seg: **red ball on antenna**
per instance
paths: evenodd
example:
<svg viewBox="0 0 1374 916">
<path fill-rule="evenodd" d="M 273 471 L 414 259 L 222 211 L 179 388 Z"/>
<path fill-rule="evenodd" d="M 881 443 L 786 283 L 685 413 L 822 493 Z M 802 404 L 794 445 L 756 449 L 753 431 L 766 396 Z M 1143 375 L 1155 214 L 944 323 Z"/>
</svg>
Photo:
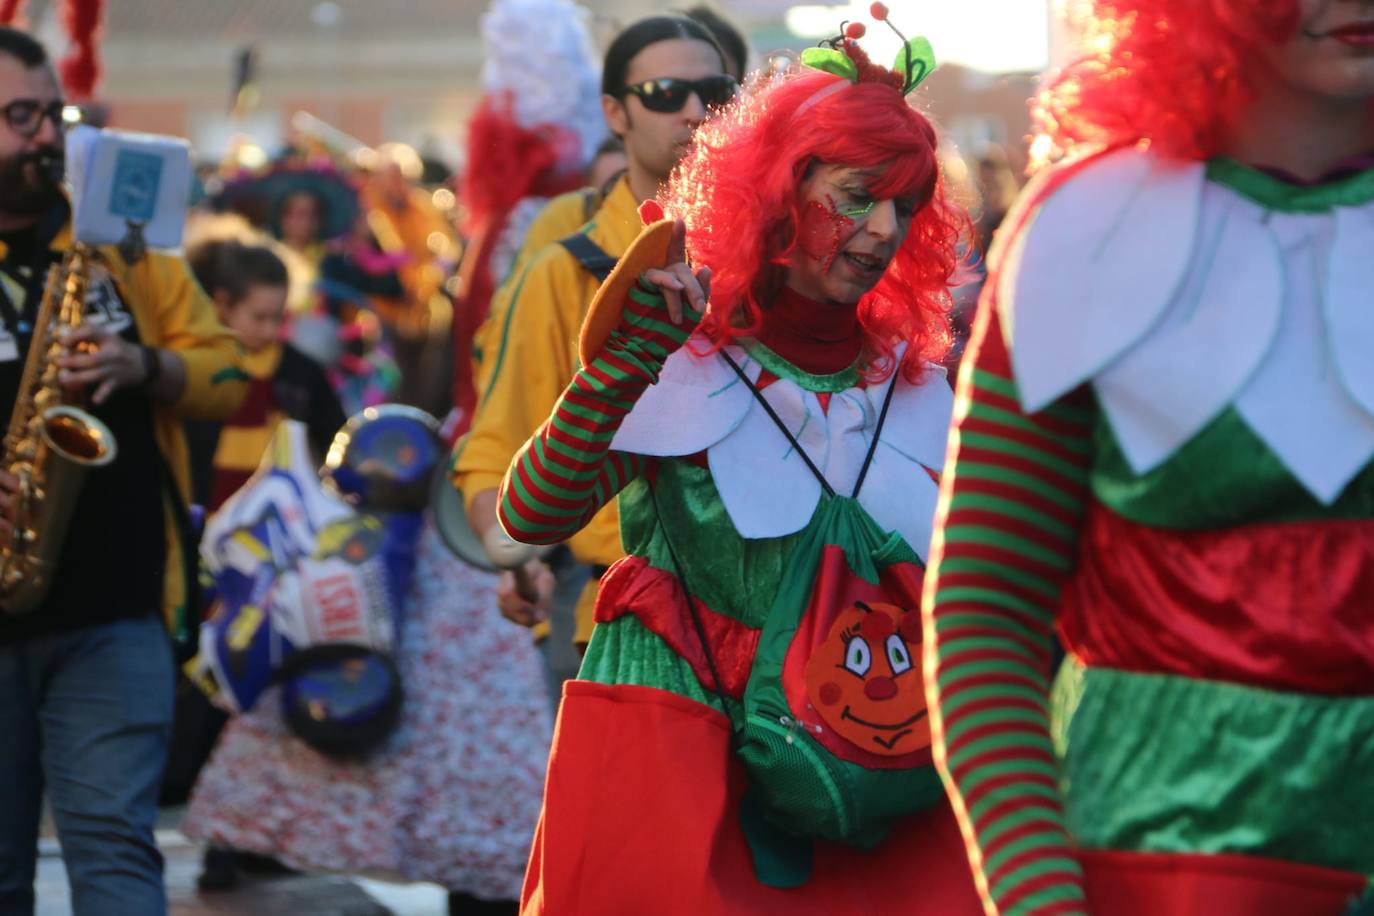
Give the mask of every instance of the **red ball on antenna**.
<svg viewBox="0 0 1374 916">
<path fill-rule="evenodd" d="M 866 27 L 863 23 L 857 22 L 850 22 L 845 29 L 845 37 L 856 40 L 862 38 L 866 33 Z"/>
<path fill-rule="evenodd" d="M 870 7 L 870 13 L 873 18 L 878 21 L 885 21 L 889 14 L 888 6 L 881 2 L 873 2 Z"/>
<path fill-rule="evenodd" d="M 666 218 L 665 212 L 660 204 L 655 199 L 648 199 L 643 202 L 638 209 L 639 214 L 642 222 L 646 227 Z"/>
</svg>

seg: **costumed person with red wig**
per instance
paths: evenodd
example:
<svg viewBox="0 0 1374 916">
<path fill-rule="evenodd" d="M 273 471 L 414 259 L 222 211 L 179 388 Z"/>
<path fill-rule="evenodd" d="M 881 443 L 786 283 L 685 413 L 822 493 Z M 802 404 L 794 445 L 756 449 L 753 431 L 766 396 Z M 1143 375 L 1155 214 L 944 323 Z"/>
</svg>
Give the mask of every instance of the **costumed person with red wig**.
<svg viewBox="0 0 1374 916">
<path fill-rule="evenodd" d="M 892 70 L 873 64 L 857 45 L 861 24 L 705 120 L 662 198 L 640 212 L 650 222 L 597 293 L 580 336 L 581 367 L 544 425 L 518 455 L 501 489 L 500 521 L 512 537 L 530 544 L 564 541 L 618 495 L 626 553 L 602 580 L 591 641 L 578 679 L 565 685 L 541 822 L 523 892 L 525 913 L 801 914 L 976 913 L 979 907 L 954 820 L 932 764 L 920 670 L 919 594 L 953 394 L 936 362 L 949 346 L 948 290 L 966 217 L 947 203 L 939 180 L 935 129 L 906 99 L 935 62 L 924 38 L 905 43 Z"/>
<path fill-rule="evenodd" d="M 473 373 L 474 337 L 487 318 L 494 291 L 510 271 L 527 229 L 550 199 L 581 187 L 583 167 L 591 160 L 605 132 L 598 102 L 599 68 L 590 33 L 588 11 L 570 0 L 495 0 L 481 20 L 486 56 L 482 70 L 483 99 L 468 125 L 467 158 L 459 195 L 466 212 L 465 231 L 469 242 L 460 270 L 460 286 L 454 324 L 455 371 L 453 397 L 455 434 L 469 428 L 479 392 Z M 538 63 L 531 65 L 530 27 L 539 25 Z"/>
<path fill-rule="evenodd" d="M 959 384 L 954 431 L 927 587 L 927 680 L 939 763 L 954 795 L 988 913 L 1209 916 L 1368 913 L 1374 861 L 1374 382 L 1374 260 L 1374 3 L 1364 0 L 1095 0 L 1079 24 L 1092 55 L 1067 68 L 1040 100 L 1045 136 L 1073 158 L 1038 176 L 1002 230 Z M 1056 628 L 1070 656 L 1051 685 L 1052 633 Z"/>
</svg>

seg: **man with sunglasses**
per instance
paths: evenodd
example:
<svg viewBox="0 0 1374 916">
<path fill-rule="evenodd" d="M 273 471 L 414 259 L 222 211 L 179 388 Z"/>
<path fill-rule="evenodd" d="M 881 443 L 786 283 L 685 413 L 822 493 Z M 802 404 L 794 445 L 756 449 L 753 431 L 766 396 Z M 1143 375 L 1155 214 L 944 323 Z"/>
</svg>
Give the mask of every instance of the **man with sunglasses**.
<svg viewBox="0 0 1374 916">
<path fill-rule="evenodd" d="M 166 911 L 161 858 L 154 840 L 157 795 L 170 737 L 174 660 L 158 610 L 172 618 L 188 604 L 182 557 L 194 557 L 184 510 L 190 480 L 181 416 L 225 417 L 236 408 L 243 391 L 237 346 L 180 258 L 152 252 L 131 263 L 113 249 L 100 247 L 88 277 L 85 323 L 67 341 L 58 382 L 90 395 L 90 410 L 111 429 L 119 450 L 111 464 L 91 470 L 82 482 L 49 593 L 35 610 L 20 615 L 0 606 L 0 866 L 0 914 L 33 913 L 37 837 L 43 795 L 49 798 L 70 880 L 72 909 L 79 916 L 155 916 Z M 64 162 L 61 91 L 42 46 L 22 32 L 0 26 L 0 419 L 11 416 L 47 272 L 71 243 L 70 208 L 60 185 Z M 18 481 L 0 469 L 0 531 L 8 534 Z"/>
<path fill-rule="evenodd" d="M 496 491 L 513 456 L 545 419 L 578 367 L 577 340 L 582 320 L 600 281 L 642 228 L 637 206 L 656 194 L 688 147 L 694 130 L 710 108 L 729 102 L 739 84 L 725 72 L 724 56 L 711 33 L 696 21 L 679 16 L 653 16 L 630 25 L 614 39 L 605 56 L 602 80 L 603 115 L 610 131 L 624 141 L 628 168 L 579 234 L 532 253 L 496 293 L 491 308 L 497 345 L 485 354 L 477 375 L 482 394 L 470 433 L 459 447 L 452 481 L 464 494 L 471 524 L 480 538 L 496 525 Z M 613 504 L 567 543 L 576 559 L 597 571 L 623 556 L 617 514 Z M 537 597 L 519 593 L 509 573 L 499 594 L 502 614 L 529 627 L 549 618 L 554 580 L 532 560 L 532 580 L 543 584 Z M 592 626 L 593 582 L 578 601 L 575 641 L 585 645 Z"/>
<path fill-rule="evenodd" d="M 662 76 L 628 82 L 617 90 L 612 98 L 604 100 L 607 120 L 614 132 L 625 139 L 629 159 L 628 174 L 631 189 L 640 200 L 656 197 L 659 184 L 665 181 L 690 144 L 692 132 L 704 117 L 708 109 L 726 104 L 735 96 L 737 85 L 733 77 L 722 72 L 694 78 Z M 662 69 L 661 65 L 656 67 L 657 59 L 667 55 L 647 49 L 649 60 L 629 72 L 643 74 Z M 693 48 L 694 54 L 702 58 L 695 63 L 704 68 L 706 61 L 705 53 Z"/>
</svg>

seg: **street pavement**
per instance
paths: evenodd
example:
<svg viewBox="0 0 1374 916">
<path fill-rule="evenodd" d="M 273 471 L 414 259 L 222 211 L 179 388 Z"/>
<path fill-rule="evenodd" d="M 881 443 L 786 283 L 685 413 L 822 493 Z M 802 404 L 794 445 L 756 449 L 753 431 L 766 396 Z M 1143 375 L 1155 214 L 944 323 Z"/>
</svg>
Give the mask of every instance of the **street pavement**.
<svg viewBox="0 0 1374 916">
<path fill-rule="evenodd" d="M 200 870 L 201 848 L 173 828 L 157 830 L 157 839 L 166 859 L 165 881 L 168 891 L 170 916 L 446 916 L 446 893 L 434 885 L 398 885 L 358 878 L 295 874 L 245 877 L 235 889 L 202 894 L 195 885 Z M 45 837 L 40 841 L 36 916 L 70 916 L 71 910 L 66 875 L 55 838 Z"/>
</svg>

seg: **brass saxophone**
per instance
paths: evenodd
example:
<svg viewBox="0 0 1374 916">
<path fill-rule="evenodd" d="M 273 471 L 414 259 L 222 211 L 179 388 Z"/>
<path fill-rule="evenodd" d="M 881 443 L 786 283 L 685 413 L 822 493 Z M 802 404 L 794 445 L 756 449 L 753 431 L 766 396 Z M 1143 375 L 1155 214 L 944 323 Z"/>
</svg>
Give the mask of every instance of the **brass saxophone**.
<svg viewBox="0 0 1374 916">
<path fill-rule="evenodd" d="M 11 532 L 0 538 L 0 608 L 9 613 L 26 613 L 36 608 L 48 593 L 86 471 L 112 462 L 118 449 L 108 427 L 76 403 L 77 395 L 68 393 L 59 385 L 57 359 L 64 353 L 61 336 L 79 327 L 84 318 L 86 295 L 94 254 L 90 247 L 77 242 L 48 274 L 17 396 L 3 443 L 3 468 L 20 481 L 10 516 Z"/>
</svg>

